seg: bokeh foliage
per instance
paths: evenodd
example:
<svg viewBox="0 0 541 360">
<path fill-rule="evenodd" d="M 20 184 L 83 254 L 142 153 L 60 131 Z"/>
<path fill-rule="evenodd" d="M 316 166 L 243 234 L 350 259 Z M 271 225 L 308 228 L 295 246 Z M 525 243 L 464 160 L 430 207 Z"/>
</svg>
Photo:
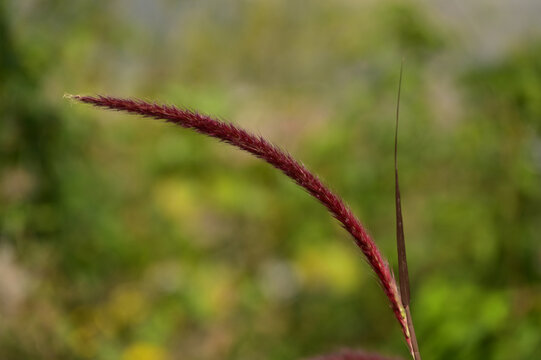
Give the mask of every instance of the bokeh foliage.
<svg viewBox="0 0 541 360">
<path fill-rule="evenodd" d="M 471 53 L 456 57 L 463 47 L 456 35 L 424 7 L 412 2 L 292 1 L 60 1 L 0 2 L 0 357 L 7 359 L 296 359 L 347 346 L 407 356 L 400 331 L 373 276 L 345 232 L 316 203 L 275 170 L 226 146 L 171 126 L 103 112 L 63 101 L 63 92 L 97 93 L 158 99 L 220 116 L 262 134 L 286 148 L 322 177 L 352 206 L 391 262 L 395 263 L 392 156 L 395 96 L 401 57 L 406 56 L 399 157 L 405 226 L 412 283 L 412 308 L 422 354 L 429 359 L 533 359 L 541 356 L 541 244 L 541 40 L 526 39 L 499 56 L 482 62 Z"/>
</svg>

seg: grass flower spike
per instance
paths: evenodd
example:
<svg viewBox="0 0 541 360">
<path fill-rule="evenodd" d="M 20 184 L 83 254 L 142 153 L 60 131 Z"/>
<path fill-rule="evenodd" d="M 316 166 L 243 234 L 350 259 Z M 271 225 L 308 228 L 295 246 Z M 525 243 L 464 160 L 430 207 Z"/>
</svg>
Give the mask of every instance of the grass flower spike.
<svg viewBox="0 0 541 360">
<path fill-rule="evenodd" d="M 374 242 L 360 222 L 354 215 L 348 206 L 303 165 L 287 153 L 260 136 L 255 135 L 230 123 L 224 122 L 196 112 L 167 105 L 161 105 L 140 100 L 126 99 L 104 96 L 92 96 L 66 95 L 68 98 L 99 107 L 141 115 L 145 117 L 162 120 L 181 126 L 218 139 L 250 153 L 272 165 L 289 177 L 327 208 L 331 213 L 351 235 L 378 278 L 404 334 L 410 352 L 413 357 L 413 348 L 405 311 L 396 282 L 388 265 Z"/>
</svg>

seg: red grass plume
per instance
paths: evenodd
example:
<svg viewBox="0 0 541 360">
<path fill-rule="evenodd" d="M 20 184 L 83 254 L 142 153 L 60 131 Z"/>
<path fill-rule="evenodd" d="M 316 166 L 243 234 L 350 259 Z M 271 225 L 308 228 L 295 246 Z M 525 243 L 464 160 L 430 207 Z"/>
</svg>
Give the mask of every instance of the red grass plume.
<svg viewBox="0 0 541 360">
<path fill-rule="evenodd" d="M 287 153 L 260 136 L 255 135 L 230 123 L 224 122 L 196 112 L 167 105 L 161 105 L 140 100 L 118 98 L 106 96 L 91 96 L 67 95 L 68 98 L 99 107 L 136 114 L 151 118 L 163 120 L 198 132 L 218 139 L 248 152 L 265 161 L 281 171 L 323 204 L 328 210 L 352 236 L 355 242 L 376 274 L 405 336 L 408 347 L 412 354 L 412 345 L 405 312 L 396 283 L 387 263 L 382 256 L 376 245 L 360 222 L 353 214 L 349 207 L 304 166 Z"/>
</svg>

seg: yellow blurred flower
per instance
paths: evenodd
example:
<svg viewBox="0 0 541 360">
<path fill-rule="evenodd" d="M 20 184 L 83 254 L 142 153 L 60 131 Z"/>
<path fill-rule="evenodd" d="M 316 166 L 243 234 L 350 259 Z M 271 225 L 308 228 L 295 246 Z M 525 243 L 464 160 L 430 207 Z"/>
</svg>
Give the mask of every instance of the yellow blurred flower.
<svg viewBox="0 0 541 360">
<path fill-rule="evenodd" d="M 124 350 L 122 356 L 122 360 L 166 360 L 167 358 L 166 351 L 161 347 L 153 344 L 145 343 L 135 343 Z"/>
<path fill-rule="evenodd" d="M 191 182 L 174 179 L 168 179 L 160 182 L 154 189 L 154 198 L 159 210 L 170 220 L 187 222 L 192 221 L 197 218 L 199 211 L 199 207 L 197 198 L 195 194 L 196 190 Z"/>
<path fill-rule="evenodd" d="M 362 275 L 359 270 L 360 255 L 347 246 L 330 240 L 328 244 L 321 244 L 313 243 L 303 246 L 299 251 L 296 257 L 294 266 L 298 274 L 299 279 L 305 286 L 314 287 L 323 287 L 336 293 L 347 293 L 359 287 L 363 280 Z"/>
</svg>

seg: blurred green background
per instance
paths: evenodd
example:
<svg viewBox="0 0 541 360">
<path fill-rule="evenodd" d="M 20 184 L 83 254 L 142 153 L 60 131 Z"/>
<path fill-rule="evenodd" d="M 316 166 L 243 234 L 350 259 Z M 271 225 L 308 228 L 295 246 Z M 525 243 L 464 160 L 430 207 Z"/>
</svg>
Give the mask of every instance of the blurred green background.
<svg viewBox="0 0 541 360">
<path fill-rule="evenodd" d="M 172 126 L 68 102 L 61 97 L 65 92 L 139 97 L 185 106 L 224 118 L 263 135 L 288 150 L 320 176 L 350 204 L 394 267 L 396 263 L 392 159 L 396 94 L 401 57 L 405 57 L 399 155 L 403 205 L 413 301 L 412 306 L 421 352 L 424 359 L 541 359 L 541 34 L 539 1 L 355 1 L 349 0 L 47 1 L 0 1 L 0 359 L 118 359 L 125 360 L 214 359 L 298 359 L 347 347 L 409 357 L 399 328 L 374 276 L 347 235 L 317 202 L 268 165 L 228 146 Z"/>
</svg>

